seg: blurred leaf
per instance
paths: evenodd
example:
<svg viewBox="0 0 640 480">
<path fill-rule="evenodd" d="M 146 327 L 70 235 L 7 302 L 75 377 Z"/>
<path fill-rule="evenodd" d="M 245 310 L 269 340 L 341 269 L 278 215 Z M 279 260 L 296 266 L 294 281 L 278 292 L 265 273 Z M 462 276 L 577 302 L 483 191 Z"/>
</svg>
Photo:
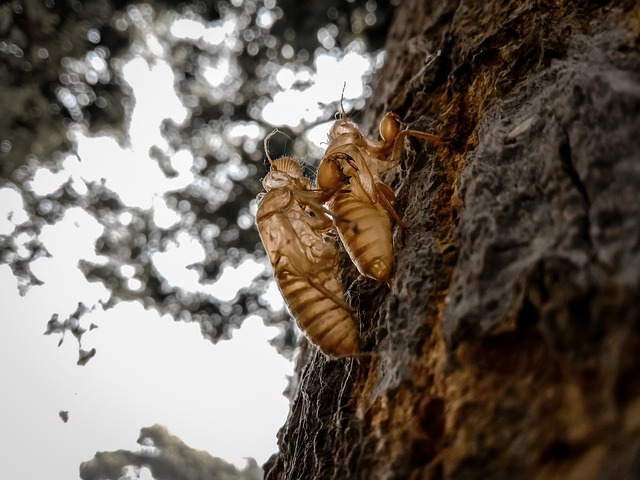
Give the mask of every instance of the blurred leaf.
<svg viewBox="0 0 640 480">
<path fill-rule="evenodd" d="M 94 458 L 80 465 L 80 477 L 84 480 L 115 479 L 121 478 L 124 470 L 128 467 L 140 468 L 147 467 L 156 480 L 185 480 L 206 479 L 229 480 L 258 480 L 262 478 L 262 470 L 251 457 L 245 470 L 238 470 L 232 465 L 219 458 L 210 455 L 204 451 L 192 449 L 177 437 L 169 433 L 165 426 L 158 425 L 141 429 L 140 436 L 137 442 L 143 447 L 139 452 L 133 452 L 126 450 L 119 450 L 111 452 L 97 452 Z"/>
<path fill-rule="evenodd" d="M 82 366 L 86 365 L 90 359 L 94 357 L 96 353 L 96 349 L 92 347 L 92 349 L 88 351 L 81 349 L 79 351 L 79 357 L 77 363 L 77 365 Z"/>
<path fill-rule="evenodd" d="M 69 413 L 68 411 L 60 410 L 59 412 L 59 416 L 63 423 L 67 423 L 69 419 Z"/>
</svg>

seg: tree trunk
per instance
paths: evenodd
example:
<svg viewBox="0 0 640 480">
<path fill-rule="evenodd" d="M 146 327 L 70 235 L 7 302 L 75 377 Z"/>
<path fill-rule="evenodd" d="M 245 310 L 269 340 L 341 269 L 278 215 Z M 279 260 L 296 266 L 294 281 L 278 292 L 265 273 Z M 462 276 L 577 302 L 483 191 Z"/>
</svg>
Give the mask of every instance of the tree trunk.
<svg viewBox="0 0 640 480">
<path fill-rule="evenodd" d="M 346 271 L 347 294 L 357 311 L 364 354 L 360 359 L 330 361 L 312 349 L 301 357 L 299 386 L 286 424 L 279 433 L 279 452 L 265 465 L 266 479 L 489 479 L 506 478 L 571 479 L 640 478 L 640 6 L 636 1 L 564 2 L 522 0 L 460 2 L 407 0 L 399 7 L 388 39 L 386 64 L 363 127 L 371 133 L 386 110 L 398 112 L 413 129 L 442 134 L 455 140 L 447 147 L 436 147 L 416 138 L 406 141 L 402 167 L 386 178 L 397 191 L 396 206 L 408 227 L 402 243 L 396 231 L 396 267 L 390 288 Z"/>
</svg>

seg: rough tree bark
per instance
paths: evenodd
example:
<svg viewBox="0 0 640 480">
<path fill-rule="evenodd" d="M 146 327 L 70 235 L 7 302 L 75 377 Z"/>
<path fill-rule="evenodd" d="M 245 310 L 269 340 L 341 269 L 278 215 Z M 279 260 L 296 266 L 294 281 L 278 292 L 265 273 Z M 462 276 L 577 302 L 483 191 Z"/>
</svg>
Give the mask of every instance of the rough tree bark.
<svg viewBox="0 0 640 480">
<path fill-rule="evenodd" d="M 396 271 L 390 288 L 345 271 L 348 294 L 358 313 L 364 349 L 373 355 L 346 361 L 329 361 L 312 349 L 301 359 L 299 384 L 287 423 L 279 433 L 279 452 L 265 465 L 266 479 L 489 479 L 508 478 L 569 479 L 640 478 L 640 7 L 637 1 L 580 2 L 531 0 L 443 1 L 407 0 L 398 8 L 387 46 L 387 60 L 375 97 L 365 117 L 364 129 L 373 132 L 384 111 L 395 110 L 416 129 L 439 133 L 456 139 L 449 148 L 436 148 L 414 138 L 406 142 L 404 167 L 389 178 L 397 193 L 397 207 L 408 226 L 403 243 L 396 244 Z"/>
</svg>

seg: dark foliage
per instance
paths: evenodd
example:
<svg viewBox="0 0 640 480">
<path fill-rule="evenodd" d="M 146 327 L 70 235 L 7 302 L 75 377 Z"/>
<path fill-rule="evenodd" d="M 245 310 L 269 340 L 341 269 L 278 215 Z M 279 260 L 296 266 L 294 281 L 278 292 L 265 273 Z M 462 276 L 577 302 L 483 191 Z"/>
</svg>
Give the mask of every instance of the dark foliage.
<svg viewBox="0 0 640 480">
<path fill-rule="evenodd" d="M 0 235 L 0 261 L 9 265 L 21 282 L 22 292 L 42 281 L 29 269 L 32 260 L 50 254 L 39 238 L 43 227 L 60 221 L 71 207 L 80 207 L 105 227 L 95 246 L 100 260 L 81 260 L 79 267 L 89 281 L 102 282 L 111 294 L 100 308 L 108 308 L 123 300 L 137 300 L 177 319 L 199 322 L 206 337 L 214 341 L 228 337 L 229 328 L 239 325 L 248 314 L 260 314 L 267 322 L 286 325 L 282 338 L 275 342 L 283 348 L 295 337 L 282 312 L 273 312 L 261 297 L 271 278 L 268 270 L 260 275 L 229 304 L 201 291 L 190 291 L 173 284 L 154 264 L 154 255 L 180 243 L 185 234 L 202 244 L 204 259 L 186 267 L 196 272 L 204 288 L 216 281 L 225 266 L 237 266 L 249 258 L 267 265 L 252 219 L 252 201 L 261 189 L 258 179 L 264 171 L 261 137 L 273 128 L 262 121 L 261 111 L 279 87 L 274 77 L 283 64 L 311 67 L 316 51 L 328 51 L 336 55 L 356 39 L 370 50 L 381 48 L 393 7 L 385 2 L 314 2 L 303 7 L 297 2 L 268 0 L 172 2 L 157 0 L 143 4 L 123 1 L 13 1 L 0 5 L 0 103 L 3 113 L 0 123 L 0 187 L 16 189 L 21 194 L 29 221 L 17 224 L 11 235 Z M 171 158 L 184 149 L 193 157 L 192 183 L 163 195 L 167 207 L 178 214 L 178 221 L 166 229 L 154 222 L 154 210 L 131 206 L 105 182 L 68 177 L 54 193 L 38 194 L 30 185 L 37 171 L 46 169 L 55 174 L 64 171 L 64 161 L 70 157 L 84 161 L 77 149 L 77 131 L 87 136 L 111 134 L 123 148 L 129 147 L 128 129 L 136 100 L 122 73 L 125 62 L 140 54 L 151 65 L 155 60 L 146 43 L 150 34 L 155 37 L 174 73 L 176 93 L 189 113 L 181 125 L 167 119 L 161 128 L 169 146 L 150 148 L 149 155 L 166 178 L 177 177 Z M 168 26 L 176 18 L 191 19 L 209 28 L 230 20 L 236 21 L 236 32 L 215 48 L 201 40 L 173 37 Z M 229 63 L 230 72 L 214 89 L 204 78 L 203 67 L 221 61 Z M 231 136 L 229 132 L 236 126 L 256 127 L 261 139 Z M 61 334 L 70 328 L 72 318 L 60 320 Z M 326 107 L 326 120 L 334 114 L 335 105 Z M 134 273 L 123 274 L 123 266 L 129 266 Z M 17 243 L 19 236 L 31 238 L 28 242 Z M 295 137 L 301 130 L 289 132 Z"/>
</svg>

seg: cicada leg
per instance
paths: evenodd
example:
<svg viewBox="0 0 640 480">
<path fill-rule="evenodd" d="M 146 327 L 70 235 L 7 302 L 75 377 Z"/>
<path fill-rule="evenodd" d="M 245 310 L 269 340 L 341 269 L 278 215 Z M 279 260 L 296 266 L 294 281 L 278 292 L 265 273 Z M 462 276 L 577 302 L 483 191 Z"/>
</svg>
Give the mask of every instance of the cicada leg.
<svg viewBox="0 0 640 480">
<path fill-rule="evenodd" d="M 402 155 L 402 150 L 404 138 L 408 136 L 412 136 L 426 140 L 436 145 L 443 145 L 448 143 L 451 141 L 440 136 L 416 130 L 401 130 L 394 139 L 389 169 L 394 167 L 401 161 Z"/>
</svg>

